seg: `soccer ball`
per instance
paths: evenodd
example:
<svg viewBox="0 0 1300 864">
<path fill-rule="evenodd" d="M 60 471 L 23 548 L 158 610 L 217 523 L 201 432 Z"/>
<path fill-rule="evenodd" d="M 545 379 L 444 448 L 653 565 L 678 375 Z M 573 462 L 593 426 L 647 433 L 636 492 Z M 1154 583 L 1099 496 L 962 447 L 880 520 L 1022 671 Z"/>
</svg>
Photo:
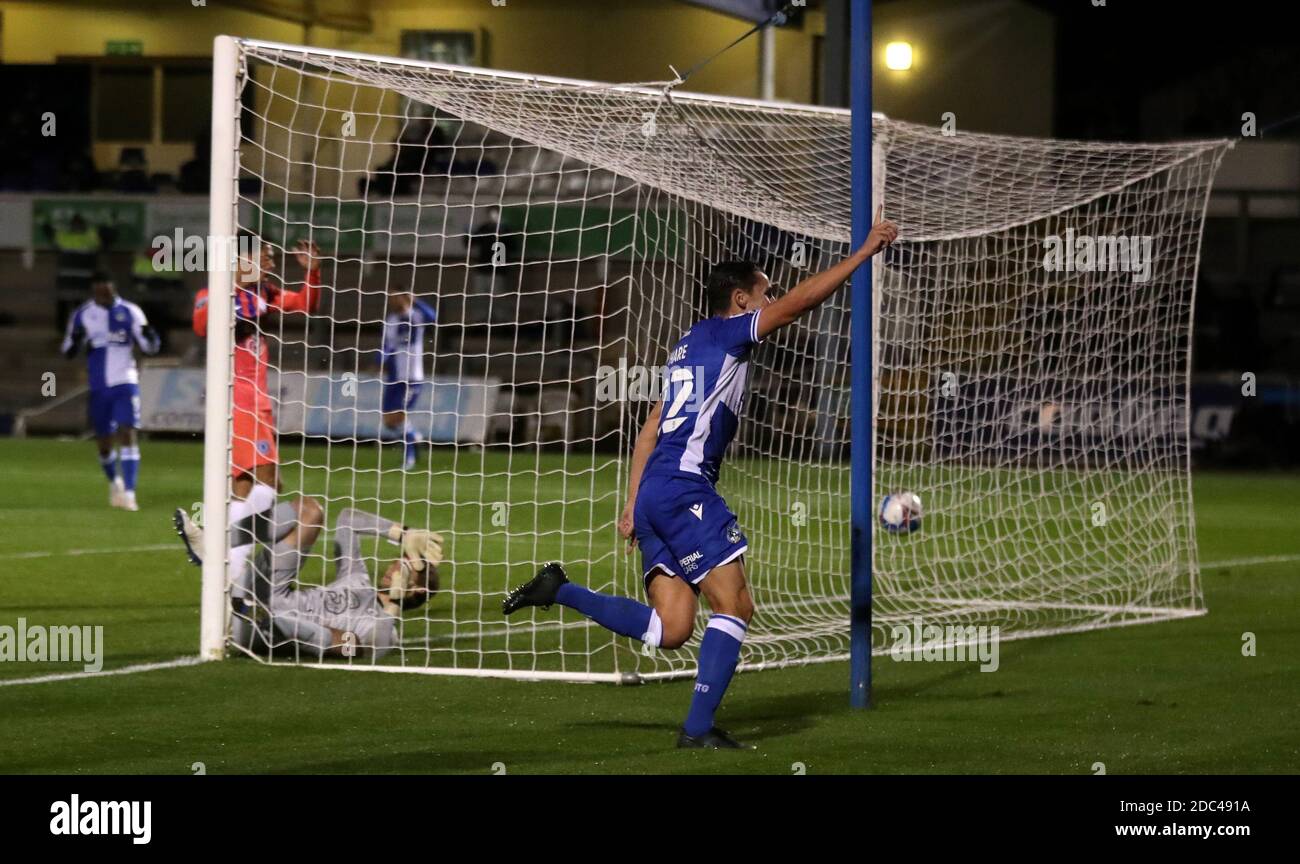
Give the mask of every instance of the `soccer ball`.
<svg viewBox="0 0 1300 864">
<path fill-rule="evenodd" d="M 920 497 L 913 493 L 904 491 L 888 495 L 882 500 L 879 513 L 880 524 L 888 531 L 894 533 L 910 533 L 920 529 L 922 514 L 922 503 Z"/>
</svg>

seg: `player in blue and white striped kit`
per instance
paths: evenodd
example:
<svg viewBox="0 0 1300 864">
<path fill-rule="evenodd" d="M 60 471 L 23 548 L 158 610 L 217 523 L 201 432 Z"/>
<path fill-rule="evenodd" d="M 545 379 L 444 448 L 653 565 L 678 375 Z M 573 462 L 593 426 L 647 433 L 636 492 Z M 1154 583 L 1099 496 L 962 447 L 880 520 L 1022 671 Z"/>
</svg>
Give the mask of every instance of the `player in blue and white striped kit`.
<svg viewBox="0 0 1300 864">
<path fill-rule="evenodd" d="M 159 338 L 138 306 L 117 296 L 111 277 L 102 271 L 96 271 L 92 278 L 93 298 L 77 308 L 69 320 L 61 351 L 72 358 L 85 344 L 89 377 L 89 417 L 96 439 L 101 466 L 110 483 L 110 505 L 132 511 L 138 510 L 135 495 L 140 458 L 137 433 L 140 422 L 139 378 L 134 356 L 134 347 L 151 356 L 159 351 Z"/>
<path fill-rule="evenodd" d="M 404 467 L 409 470 L 416 465 L 416 444 L 422 439 L 407 421 L 407 413 L 419 396 L 425 380 L 424 361 L 426 328 L 435 323 L 436 313 L 432 307 L 409 292 L 401 292 L 390 297 L 389 310 L 384 322 L 381 363 L 383 383 L 381 436 L 390 440 L 399 437 L 404 441 Z"/>
<path fill-rule="evenodd" d="M 618 528 L 631 548 L 640 545 L 648 606 L 631 599 L 593 592 L 570 581 L 559 563 L 547 564 L 534 579 L 509 594 L 502 605 L 505 615 L 528 606 L 548 607 L 555 602 L 574 609 L 608 629 L 656 647 L 679 648 L 692 637 L 699 593 L 704 593 L 712 613 L 700 645 L 697 677 L 691 706 L 678 738 L 678 747 L 731 748 L 743 746 L 713 724 L 715 713 L 734 673 L 754 610 L 742 561 L 749 544 L 729 506 L 716 489 L 722 461 L 743 412 L 751 350 L 770 333 L 788 325 L 829 298 L 865 260 L 895 241 L 898 229 L 878 214 L 876 223 L 862 247 L 840 263 L 804 281 L 780 298 L 768 303 L 769 278 L 749 261 L 730 261 L 714 266 L 705 285 L 711 316 L 694 325 L 671 350 L 667 363 L 665 396 L 651 412 L 636 441 L 631 464 L 629 498 Z"/>
</svg>

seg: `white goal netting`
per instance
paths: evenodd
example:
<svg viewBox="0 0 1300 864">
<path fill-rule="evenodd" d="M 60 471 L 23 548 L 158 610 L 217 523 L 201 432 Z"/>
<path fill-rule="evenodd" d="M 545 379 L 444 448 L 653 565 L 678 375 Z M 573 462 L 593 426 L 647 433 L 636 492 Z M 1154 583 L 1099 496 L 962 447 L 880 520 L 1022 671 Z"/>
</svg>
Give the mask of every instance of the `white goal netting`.
<svg viewBox="0 0 1300 864">
<path fill-rule="evenodd" d="M 325 661 L 360 668 L 611 680 L 693 674 L 695 650 L 647 652 L 564 609 L 501 617 L 502 593 L 552 559 L 589 588 L 641 597 L 639 568 L 614 531 L 625 500 L 630 444 L 652 403 L 667 350 L 703 312 L 702 281 L 711 262 L 748 257 L 786 289 L 848 252 L 850 132 L 847 112 L 525 76 L 241 41 L 236 105 L 239 228 L 268 242 L 280 287 L 292 291 L 310 281 L 293 254 L 303 239 L 319 248 L 320 307 L 260 324 L 270 350 L 283 501 L 308 494 L 323 504 L 326 528 L 301 567 L 302 588 L 333 581 L 335 520 L 347 507 L 445 534 L 448 546 L 435 599 L 403 616 L 395 649 Z M 875 118 L 876 193 L 903 236 L 876 262 L 874 492 L 915 491 L 927 511 L 919 534 L 877 534 L 874 546 L 874 650 L 888 650 L 895 624 L 995 624 L 1008 639 L 1201 613 L 1188 461 L 1187 397 L 1193 289 L 1206 199 L 1224 144 L 1119 145 L 956 134 Z M 747 565 L 758 610 L 741 668 L 842 659 L 848 652 L 849 315 L 847 290 L 756 351 L 745 415 L 719 483 L 751 541 Z M 413 469 L 403 465 L 407 447 L 382 429 L 381 339 L 392 296 L 410 293 L 437 312 L 425 335 L 424 379 L 406 420 L 421 436 Z M 373 579 L 397 553 L 392 545 L 363 542 Z M 284 644 L 277 653 L 246 651 L 264 660 L 319 663 Z"/>
</svg>

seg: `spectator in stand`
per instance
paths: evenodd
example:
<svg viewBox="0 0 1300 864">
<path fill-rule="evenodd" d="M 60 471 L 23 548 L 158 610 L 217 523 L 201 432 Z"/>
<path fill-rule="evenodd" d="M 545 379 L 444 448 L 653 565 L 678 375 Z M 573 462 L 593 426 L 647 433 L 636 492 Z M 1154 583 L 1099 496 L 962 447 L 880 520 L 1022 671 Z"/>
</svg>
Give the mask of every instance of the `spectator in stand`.
<svg viewBox="0 0 1300 864">
<path fill-rule="evenodd" d="M 79 305 L 90 292 L 92 276 L 97 269 L 99 253 L 110 241 L 106 231 L 96 226 L 91 226 L 80 213 L 74 213 L 66 227 L 58 228 L 48 223 L 43 226 L 44 233 L 57 252 L 56 275 L 56 326 L 60 328 L 68 316 L 69 310 Z"/>
<path fill-rule="evenodd" d="M 156 323 L 161 333 L 165 334 L 168 327 L 185 320 L 185 316 L 180 316 L 174 313 L 180 299 L 188 308 L 190 299 L 184 294 L 183 273 L 183 260 L 175 257 L 168 266 L 159 266 L 157 261 L 163 245 L 161 238 L 155 238 L 155 243 L 137 250 L 132 262 L 132 295 L 150 320 Z M 166 352 L 167 342 L 164 334 L 162 350 Z"/>
</svg>

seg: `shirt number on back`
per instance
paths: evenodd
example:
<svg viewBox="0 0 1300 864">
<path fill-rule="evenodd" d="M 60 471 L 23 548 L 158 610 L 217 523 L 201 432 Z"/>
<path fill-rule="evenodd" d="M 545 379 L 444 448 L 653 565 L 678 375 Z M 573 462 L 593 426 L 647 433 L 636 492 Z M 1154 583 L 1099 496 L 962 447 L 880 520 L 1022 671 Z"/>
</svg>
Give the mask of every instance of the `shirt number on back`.
<svg viewBox="0 0 1300 864">
<path fill-rule="evenodd" d="M 694 383 L 692 370 L 688 367 L 679 367 L 672 370 L 670 380 L 672 384 L 681 383 L 661 428 L 663 433 L 671 433 L 681 426 L 687 418 L 677 416 L 686 404 L 692 395 Z"/>
</svg>

